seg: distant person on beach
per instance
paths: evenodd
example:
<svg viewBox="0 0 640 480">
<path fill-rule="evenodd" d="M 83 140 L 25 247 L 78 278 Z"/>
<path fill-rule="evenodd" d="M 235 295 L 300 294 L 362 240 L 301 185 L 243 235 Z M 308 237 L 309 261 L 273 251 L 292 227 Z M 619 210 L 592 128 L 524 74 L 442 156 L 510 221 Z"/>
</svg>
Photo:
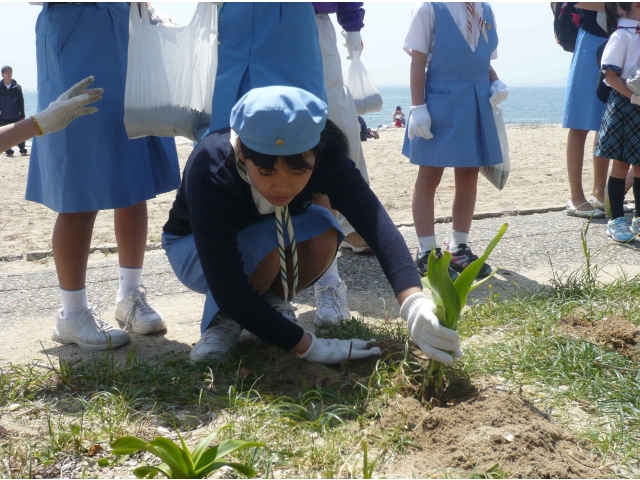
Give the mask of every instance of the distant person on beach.
<svg viewBox="0 0 640 480">
<path fill-rule="evenodd" d="M 392 124 L 397 127 L 400 127 L 405 126 L 406 122 L 406 117 L 403 111 L 401 106 L 397 106 L 393 114 L 392 115 Z M 398 120 L 399 122 L 401 124 L 398 124 Z"/>
<path fill-rule="evenodd" d="M 151 137 L 129 140 L 123 123 L 129 28 L 130 6 L 126 3 L 45 3 L 36 24 L 36 42 L 38 94 L 38 112 L 42 111 L 64 91 L 90 74 L 95 76 L 96 84 L 107 85 L 98 112 L 70 125 L 62 131 L 35 138 L 30 162 L 25 199 L 43 204 L 58 213 L 52 238 L 53 255 L 59 282 L 62 307 L 56 314 L 52 340 L 65 344 L 75 344 L 86 350 L 103 350 L 120 347 L 130 342 L 129 330 L 141 335 L 166 329 L 164 317 L 148 303 L 141 279 L 147 239 L 147 200 L 177 188 L 180 182 L 180 172 L 174 138 Z M 119 289 L 115 297 L 115 316 L 125 330 L 116 329 L 101 319 L 97 309 L 89 307 L 86 286 L 86 273 L 94 223 L 99 210 L 114 209 L 114 226 L 119 258 Z"/>
<path fill-rule="evenodd" d="M 328 118 L 327 103 L 311 93 L 295 87 L 273 86 L 249 90 L 233 107 L 229 126 L 206 136 L 193 151 L 185 167 L 183 180 L 163 230 L 163 246 L 173 270 L 185 287 L 206 295 L 201 327 L 201 338 L 191 351 L 191 360 L 209 363 L 225 362 L 235 349 L 242 329 L 310 362 L 332 364 L 379 355 L 380 347 L 369 348 L 371 340 L 318 338 L 298 325 L 295 318 L 280 306 L 283 298 L 293 301 L 297 293 L 314 283 L 333 262 L 343 236 L 340 225 L 329 209 L 330 205 L 342 211 L 372 247 L 401 307 L 400 316 L 406 321 L 412 338 L 428 357 L 447 364 L 461 355 L 457 333 L 440 325 L 433 311 L 436 306 L 423 294 L 421 282 L 403 238 L 349 156 L 346 135 Z"/>
<path fill-rule="evenodd" d="M 2 82 L 0 82 L 0 127 L 18 122 L 25 119 L 25 107 L 24 98 L 21 86 L 12 78 L 13 72 L 11 66 L 4 66 L 0 69 L 2 76 Z M 17 144 L 22 156 L 27 156 L 28 152 L 24 141 Z M 13 145 L 10 145 L 5 152 L 8 157 L 14 157 Z"/>
<path fill-rule="evenodd" d="M 360 140 L 363 141 L 367 141 L 368 128 L 366 122 L 362 116 L 358 115 L 357 117 L 360 127 Z"/>
<path fill-rule="evenodd" d="M 63 129 L 78 117 L 95 113 L 99 110 L 95 107 L 86 107 L 86 105 L 100 100 L 104 89 L 85 89 L 94 81 L 93 77 L 88 77 L 65 92 L 53 102 L 44 110 L 21 121 L 0 127 L 0 151 L 30 138 L 55 132 Z"/>
<path fill-rule="evenodd" d="M 420 165 L 413 195 L 412 210 L 420 247 L 415 264 L 422 275 L 426 273 L 428 257 L 434 248 L 439 255 L 434 226 L 434 195 L 446 167 L 454 167 L 455 191 L 453 203 L 451 241 L 445 245 L 452 255 L 450 266 L 452 275 L 462 271 L 477 258 L 467 243 L 475 207 L 479 167 L 502 163 L 502 152 L 491 107 L 507 99 L 509 91 L 490 65 L 490 60 L 497 58 L 498 35 L 491 7 L 485 2 L 424 3 L 414 6 L 404 49 L 412 56 L 410 78 L 412 103 L 402 152 L 412 164 Z M 492 270 L 486 263 L 477 276 L 487 276 Z"/>
<path fill-rule="evenodd" d="M 628 2 L 606 4 L 608 21 L 617 25 L 605 47 L 601 61 L 601 68 L 605 73 L 605 81 L 612 89 L 609 95 L 597 138 L 595 154 L 604 158 L 612 158 L 612 167 L 607 186 L 608 200 L 610 206 L 611 216 L 606 228 L 606 234 L 617 242 L 625 243 L 635 241 L 635 236 L 640 234 L 640 97 L 640 75 L 638 68 L 640 64 L 640 4 Z M 625 191 L 625 182 L 630 165 L 634 175 L 632 187 L 635 201 L 635 215 L 630 226 L 624 214 L 623 206 Z M 618 8 L 625 18 L 619 18 Z"/>
<path fill-rule="evenodd" d="M 609 162 L 608 158 L 598 156 L 594 153 L 593 160 L 594 176 L 591 196 L 587 199 L 583 190 L 582 178 L 585 143 L 589 131 L 598 131 L 604 110 L 604 104 L 598 99 L 595 89 L 599 73 L 596 61 L 596 51 L 608 38 L 605 13 L 579 8 L 579 28 L 569 73 L 564 106 L 563 127 L 569 129 L 567 140 L 567 169 L 571 198 L 567 201 L 566 208 L 567 215 L 585 218 L 601 218 L 605 216 L 604 205 L 605 186 Z M 583 3 L 575 5 L 585 7 L 596 6 L 595 3 Z"/>
</svg>

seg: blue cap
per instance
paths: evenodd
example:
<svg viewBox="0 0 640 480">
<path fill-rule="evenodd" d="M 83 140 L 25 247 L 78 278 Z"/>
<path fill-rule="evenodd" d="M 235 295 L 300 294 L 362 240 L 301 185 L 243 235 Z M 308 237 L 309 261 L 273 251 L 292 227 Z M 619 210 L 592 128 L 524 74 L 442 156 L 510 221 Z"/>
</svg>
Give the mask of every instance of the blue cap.
<svg viewBox="0 0 640 480">
<path fill-rule="evenodd" d="M 230 120 L 231 127 L 239 136 L 243 144 L 260 153 L 271 155 L 294 155 L 310 150 L 318 144 L 327 119 L 327 105 L 316 96 L 302 89 L 284 86 L 272 86 L 252 89 L 240 99 L 232 109 Z"/>
</svg>

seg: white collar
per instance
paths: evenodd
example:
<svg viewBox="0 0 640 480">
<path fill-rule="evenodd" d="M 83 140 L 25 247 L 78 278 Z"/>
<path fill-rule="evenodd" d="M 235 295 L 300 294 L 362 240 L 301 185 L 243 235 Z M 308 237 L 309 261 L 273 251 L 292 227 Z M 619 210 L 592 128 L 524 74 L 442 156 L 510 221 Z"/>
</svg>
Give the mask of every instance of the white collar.
<svg viewBox="0 0 640 480">
<path fill-rule="evenodd" d="M 622 18 L 618 20 L 618 27 L 637 27 L 640 23 L 638 21 L 631 19 Z"/>
</svg>

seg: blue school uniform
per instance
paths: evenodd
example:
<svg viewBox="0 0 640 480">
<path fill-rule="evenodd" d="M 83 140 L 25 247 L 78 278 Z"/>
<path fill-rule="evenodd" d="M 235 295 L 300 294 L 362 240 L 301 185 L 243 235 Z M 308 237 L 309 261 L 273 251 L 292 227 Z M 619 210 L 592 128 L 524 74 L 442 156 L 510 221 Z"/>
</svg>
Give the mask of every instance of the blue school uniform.
<svg viewBox="0 0 640 480">
<path fill-rule="evenodd" d="M 38 88 L 38 111 L 43 110 L 62 93 L 87 76 L 95 75 L 93 87 L 104 87 L 103 99 L 97 103 L 98 112 L 75 121 L 62 131 L 35 138 L 31 156 L 25 198 L 42 204 L 59 213 L 70 213 L 127 207 L 177 188 L 180 183 L 180 172 L 174 138 L 153 137 L 131 140 L 127 137 L 123 121 L 124 113 L 124 95 L 127 69 L 129 6 L 125 3 L 105 3 L 63 4 L 45 4 L 37 20 L 36 39 Z"/>
<path fill-rule="evenodd" d="M 432 54 L 426 75 L 425 98 L 432 122 L 431 127 L 433 138 L 429 140 L 417 136 L 410 141 L 406 131 L 402 153 L 409 158 L 412 164 L 437 167 L 480 167 L 502 163 L 502 154 L 491 106 L 489 102 L 490 92 L 489 71 L 492 52 L 497 48 L 498 40 L 491 9 L 488 3 L 483 3 L 483 19 L 486 24 L 487 42 L 481 34 L 475 53 L 469 46 L 444 3 L 433 2 L 435 35 Z"/>
<path fill-rule="evenodd" d="M 297 87 L 309 92 L 326 102 L 323 67 L 314 10 L 311 3 L 251 3 L 229 2 L 223 4 L 219 22 L 218 66 L 212 103 L 212 118 L 208 133 L 228 127 L 232 108 L 241 97 L 251 89 L 255 88 L 278 85 Z"/>
<path fill-rule="evenodd" d="M 596 88 L 599 72 L 596 56 L 596 51 L 607 39 L 591 34 L 580 27 L 578 34 L 569 72 L 564 106 L 563 123 L 563 128 L 598 131 L 600 127 L 605 107 L 604 103 L 599 100 L 596 94 Z"/>
</svg>

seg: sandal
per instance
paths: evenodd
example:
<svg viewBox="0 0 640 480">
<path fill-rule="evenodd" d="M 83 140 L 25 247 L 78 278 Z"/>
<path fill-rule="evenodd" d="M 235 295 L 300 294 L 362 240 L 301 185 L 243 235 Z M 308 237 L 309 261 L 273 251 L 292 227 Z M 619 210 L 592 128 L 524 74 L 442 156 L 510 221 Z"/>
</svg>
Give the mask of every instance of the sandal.
<svg viewBox="0 0 640 480">
<path fill-rule="evenodd" d="M 597 208 L 592 208 L 591 210 L 581 211 L 579 210 L 582 206 L 587 205 L 592 206 L 588 201 L 583 203 L 576 207 L 574 207 L 572 201 L 568 200 L 566 205 L 566 209 L 567 215 L 572 216 L 589 219 L 592 218 L 601 218 L 605 217 L 605 213 Z"/>
</svg>

